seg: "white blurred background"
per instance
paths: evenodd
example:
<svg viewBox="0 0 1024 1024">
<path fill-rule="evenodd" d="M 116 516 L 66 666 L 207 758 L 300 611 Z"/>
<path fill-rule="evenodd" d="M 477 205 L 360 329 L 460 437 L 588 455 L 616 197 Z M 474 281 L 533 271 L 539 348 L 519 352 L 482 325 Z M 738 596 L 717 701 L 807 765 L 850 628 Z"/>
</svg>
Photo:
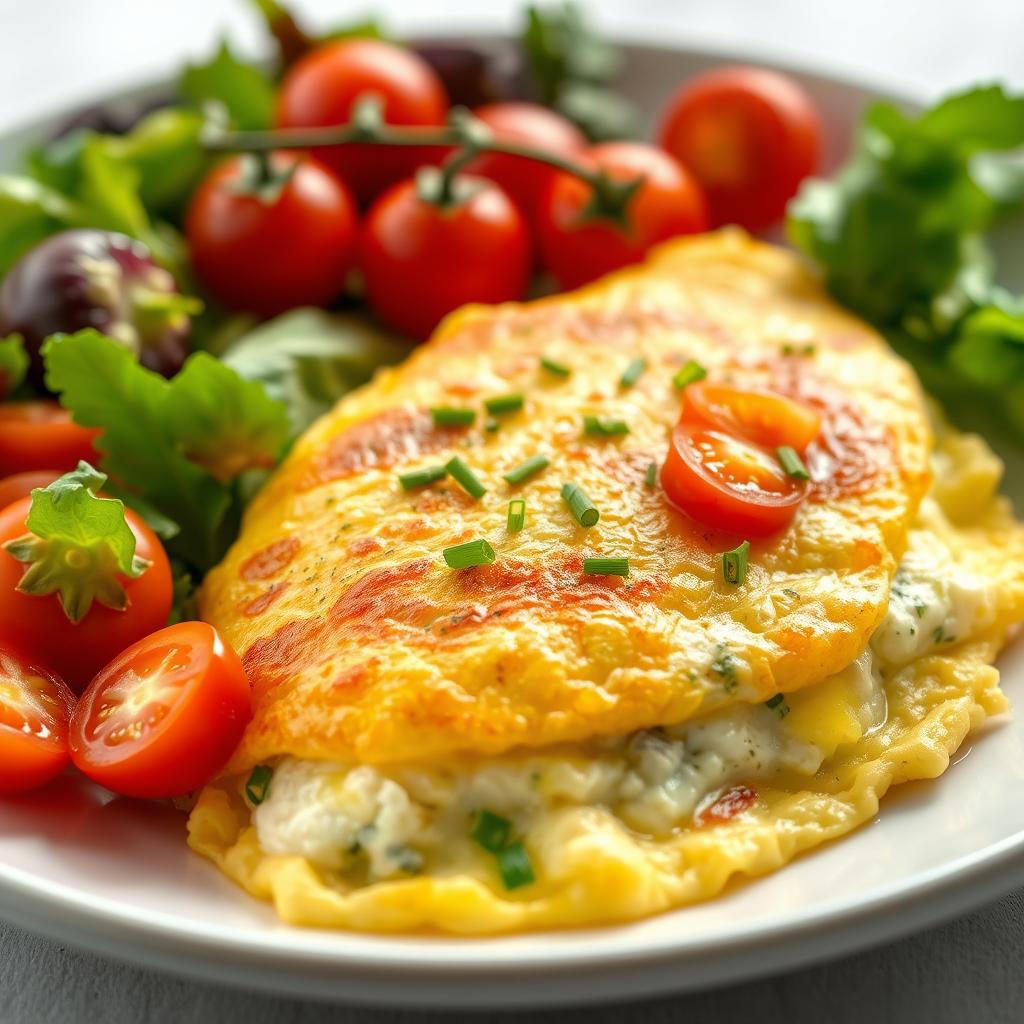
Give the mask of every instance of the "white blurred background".
<svg viewBox="0 0 1024 1024">
<path fill-rule="evenodd" d="M 1024 86 L 1024 0 L 732 0 L 582 0 L 609 34 L 707 45 L 767 59 L 777 55 L 821 69 L 850 74 L 924 99 L 973 81 L 997 79 Z M 257 54 L 264 42 L 261 27 L 248 0 L 0 0 L 0 129 L 61 107 L 82 104 L 113 89 L 173 73 L 185 58 L 205 56 L 221 35 L 228 35 L 244 52 Z M 296 0 L 293 5 L 315 26 L 335 24 L 377 11 L 396 32 L 482 28 L 514 28 L 523 4 L 512 0 Z"/>
</svg>

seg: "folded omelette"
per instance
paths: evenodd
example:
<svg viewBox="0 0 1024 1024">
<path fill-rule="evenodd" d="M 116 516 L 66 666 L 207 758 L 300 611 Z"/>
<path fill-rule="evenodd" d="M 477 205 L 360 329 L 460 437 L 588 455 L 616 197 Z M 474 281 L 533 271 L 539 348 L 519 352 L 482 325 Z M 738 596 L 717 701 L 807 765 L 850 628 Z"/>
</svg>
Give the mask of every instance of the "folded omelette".
<svg viewBox="0 0 1024 1024">
<path fill-rule="evenodd" d="M 980 439 L 932 426 L 915 376 L 872 330 L 831 303 L 794 255 L 731 231 L 668 243 L 647 262 L 573 293 L 534 302 L 459 310 L 410 360 L 347 397 L 308 431 L 248 510 L 240 538 L 203 586 L 200 611 L 240 652 L 254 689 L 254 718 L 225 774 L 201 793 L 190 818 L 190 844 L 291 923 L 372 930 L 432 927 L 459 933 L 490 933 L 632 919 L 712 896 L 734 876 L 759 876 L 870 819 L 893 783 L 939 776 L 970 729 L 1007 708 L 992 661 L 1024 611 L 1024 532 L 997 491 L 1002 467 Z M 819 411 L 822 431 L 808 454 L 808 494 L 788 528 L 752 542 L 741 585 L 723 578 L 722 555 L 737 539 L 674 509 L 648 471 L 662 463 L 685 397 L 672 378 L 694 359 L 714 381 L 786 395 Z M 458 455 L 487 489 L 475 498 L 449 477 L 408 491 L 398 477 L 446 463 Z M 437 425 L 430 409 L 478 407 L 509 394 L 506 411 L 460 426 Z M 482 537 L 496 552 L 493 563 L 453 571 L 442 551 Z M 601 513 L 597 525 L 584 529 L 559 493 L 566 480 L 578 484 Z M 628 556 L 627 577 L 587 575 L 585 558 Z M 630 431 L 592 437 L 579 427 L 586 415 L 626 422 Z M 550 465 L 514 486 L 503 475 L 539 453 Z M 509 500 L 525 502 L 525 526 L 508 531 Z M 646 369 L 631 388 L 619 378 L 640 357 Z"/>
</svg>

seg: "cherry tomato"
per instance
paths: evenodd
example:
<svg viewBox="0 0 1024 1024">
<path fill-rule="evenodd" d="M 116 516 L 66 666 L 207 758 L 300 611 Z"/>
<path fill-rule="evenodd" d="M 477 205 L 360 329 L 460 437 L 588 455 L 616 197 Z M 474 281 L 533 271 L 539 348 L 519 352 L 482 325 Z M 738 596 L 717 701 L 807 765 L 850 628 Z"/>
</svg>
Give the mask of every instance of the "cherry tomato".
<svg viewBox="0 0 1024 1024">
<path fill-rule="evenodd" d="M 373 94 L 382 101 L 384 120 L 389 124 L 405 126 L 440 126 L 445 120 L 449 104 L 442 83 L 430 66 L 413 52 L 375 39 L 349 39 L 321 45 L 294 64 L 283 78 L 277 104 L 276 125 L 281 128 L 300 128 L 339 125 L 350 121 L 356 101 Z M 341 176 L 360 202 L 365 203 L 402 178 L 408 176 L 419 163 L 433 161 L 443 156 L 444 149 L 421 147 L 382 147 L 348 145 L 316 149 L 314 153 Z"/>
<path fill-rule="evenodd" d="M 92 443 L 101 432 L 80 426 L 72 421 L 70 413 L 55 402 L 39 400 L 0 404 L 0 477 L 51 467 L 65 472 L 75 469 L 79 461 L 99 462 L 99 456 Z"/>
<path fill-rule="evenodd" d="M 184 622 L 163 629 L 130 646 L 99 672 L 81 698 L 70 722 L 71 759 L 77 768 L 98 783 L 121 795 L 150 799 L 168 798 L 186 793 L 205 785 L 225 764 L 239 741 L 251 714 L 251 694 L 241 662 L 212 626 L 202 622 Z"/>
<path fill-rule="evenodd" d="M 587 162 L 594 168 L 603 169 L 617 180 L 629 180 L 641 176 L 645 179 L 626 207 L 627 228 L 607 218 L 592 216 L 588 209 L 593 200 L 593 189 L 583 181 L 566 173 L 557 174 L 547 189 L 540 206 L 538 230 L 543 264 L 563 287 L 577 287 L 621 267 L 641 261 L 651 247 L 674 236 L 699 232 L 709 227 L 706 206 L 698 184 L 676 160 L 652 146 L 630 142 L 612 142 L 596 145 L 586 151 Z"/>
<path fill-rule="evenodd" d="M 688 422 L 684 419 L 673 430 L 668 455 L 661 474 L 662 487 L 670 501 L 700 523 L 718 529 L 747 536 L 758 536 L 778 531 L 789 523 L 807 492 L 807 483 L 789 476 L 772 453 L 759 446 L 698 422 Z"/>
<path fill-rule="evenodd" d="M 486 180 L 459 176 L 456 200 L 443 206 L 421 196 L 417 182 L 409 181 L 396 185 L 372 206 L 363 225 L 360 261 L 369 302 L 382 320 L 412 337 L 426 337 L 446 314 L 468 302 L 496 303 L 523 298 L 527 287 L 531 263 L 529 232 L 521 214 L 501 189 Z"/>
<path fill-rule="evenodd" d="M 670 99 L 660 131 L 660 144 L 691 171 L 705 191 L 715 226 L 734 222 L 754 232 L 771 226 L 782 218 L 787 202 L 795 195 L 802 180 L 817 170 L 823 132 L 821 117 L 808 93 L 793 79 L 777 72 L 751 67 L 728 67 L 710 71 L 691 80 Z"/>
<path fill-rule="evenodd" d="M 167 557 L 157 537 L 137 514 L 126 510 L 126 520 L 136 539 L 136 554 L 152 563 L 138 578 L 120 578 L 129 602 L 124 610 L 116 610 L 95 601 L 79 623 L 72 623 L 55 595 L 37 596 L 23 593 L 16 589 L 27 567 L 2 548 L 7 542 L 24 536 L 31 498 L 22 498 L 0 511 L 0 645 L 13 647 L 58 673 L 74 690 L 79 691 L 106 662 L 128 645 L 165 624 L 172 604 L 172 577 Z"/>
<path fill-rule="evenodd" d="M 34 489 L 47 487 L 62 475 L 62 471 L 54 470 L 39 470 L 20 473 L 0 479 L 0 511 L 16 501 L 29 496 Z"/>
<path fill-rule="evenodd" d="M 774 392 L 756 389 L 745 389 L 704 381 L 689 385 L 684 392 L 683 419 L 690 421 L 696 420 L 721 429 L 733 436 L 742 438 L 773 450 L 781 446 L 789 446 L 801 452 L 818 436 L 821 428 L 821 418 L 818 412 L 802 403 Z"/>
<path fill-rule="evenodd" d="M 571 121 L 548 108 L 528 102 L 501 102 L 476 108 L 474 115 L 491 129 L 496 139 L 501 141 L 527 144 L 554 155 L 571 156 L 584 150 L 587 140 Z M 529 223 L 535 224 L 541 199 L 557 172 L 554 168 L 539 162 L 515 156 L 484 153 L 467 167 L 468 172 L 492 180 L 502 188 L 516 204 Z"/>
<path fill-rule="evenodd" d="M 39 787 L 59 775 L 69 761 L 68 740 L 68 722 L 74 706 L 74 697 L 65 684 L 54 674 L 9 649 L 0 648 L 0 793 L 24 792 Z"/>
<path fill-rule="evenodd" d="M 299 305 L 326 305 L 342 292 L 355 255 L 357 231 L 355 207 L 347 190 L 332 173 L 311 157 L 277 152 L 270 158 L 274 175 L 285 175 L 294 168 L 277 193 L 267 197 L 238 188 L 253 169 L 252 157 L 236 157 L 215 168 L 200 185 L 192 199 L 186 216 L 186 231 L 194 268 L 202 284 L 225 304 L 268 317 Z"/>
</svg>

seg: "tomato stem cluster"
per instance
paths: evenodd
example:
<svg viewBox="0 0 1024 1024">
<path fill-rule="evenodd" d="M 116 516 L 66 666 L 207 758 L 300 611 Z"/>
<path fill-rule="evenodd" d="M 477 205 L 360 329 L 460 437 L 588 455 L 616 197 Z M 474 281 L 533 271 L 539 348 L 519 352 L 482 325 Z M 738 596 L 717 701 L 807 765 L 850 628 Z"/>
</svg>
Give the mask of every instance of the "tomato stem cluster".
<svg viewBox="0 0 1024 1024">
<path fill-rule="evenodd" d="M 391 147 L 450 147 L 453 151 L 442 166 L 440 183 L 431 199 L 441 206 L 457 201 L 455 179 L 478 155 L 486 153 L 513 156 L 545 164 L 585 182 L 594 191 L 587 215 L 625 223 L 628 204 L 643 182 L 642 177 L 619 181 L 603 170 L 596 170 L 572 159 L 530 145 L 496 139 L 488 127 L 463 108 L 454 111 L 447 126 L 435 128 L 394 126 L 384 123 L 382 106 L 376 97 L 366 97 L 358 102 L 348 123 L 334 126 L 256 131 L 233 131 L 212 120 L 207 123 L 202 140 L 205 148 L 213 152 L 246 152 L 257 154 L 272 150 L 312 149 L 356 144 Z"/>
</svg>

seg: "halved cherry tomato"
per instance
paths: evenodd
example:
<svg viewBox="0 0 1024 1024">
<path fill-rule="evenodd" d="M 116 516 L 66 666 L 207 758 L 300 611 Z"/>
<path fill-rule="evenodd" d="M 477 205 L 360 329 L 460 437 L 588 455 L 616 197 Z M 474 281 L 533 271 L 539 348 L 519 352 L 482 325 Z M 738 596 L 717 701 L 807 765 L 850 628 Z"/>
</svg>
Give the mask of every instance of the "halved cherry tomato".
<svg viewBox="0 0 1024 1024">
<path fill-rule="evenodd" d="M 821 428 L 821 418 L 818 412 L 805 404 L 771 391 L 756 389 L 747 389 L 706 381 L 688 385 L 684 393 L 683 419 L 689 421 L 698 421 L 720 428 L 729 434 L 772 449 L 788 445 L 801 452 L 818 436 Z"/>
<path fill-rule="evenodd" d="M 586 138 L 571 121 L 551 109 L 529 102 L 501 102 L 478 107 L 473 115 L 485 124 L 499 141 L 528 144 L 554 155 L 572 155 L 586 148 Z M 493 181 L 501 187 L 517 205 L 529 223 L 535 223 L 541 198 L 558 172 L 549 165 L 520 157 L 486 152 L 466 167 L 467 172 Z"/>
<path fill-rule="evenodd" d="M 697 76 L 681 88 L 668 104 L 660 135 L 660 145 L 688 168 L 705 191 L 715 226 L 733 222 L 753 231 L 767 228 L 781 219 L 788 201 L 795 195 L 802 180 L 817 170 L 823 132 L 821 117 L 809 95 L 795 80 L 777 72 L 751 67 L 725 67 Z"/>
<path fill-rule="evenodd" d="M 136 554 L 152 563 L 138 578 L 120 578 L 129 602 L 124 610 L 116 610 L 95 601 L 79 623 L 72 623 L 55 594 L 36 596 L 20 592 L 17 588 L 27 566 L 2 549 L 4 544 L 27 533 L 26 521 L 31 505 L 31 497 L 25 497 L 0 510 L 0 645 L 13 647 L 58 673 L 73 690 L 80 690 L 104 664 L 128 645 L 165 624 L 171 608 L 173 585 L 169 562 L 159 539 L 139 516 L 131 510 L 125 511 L 126 520 L 136 539 Z"/>
<path fill-rule="evenodd" d="M 34 489 L 47 487 L 64 474 L 58 470 L 39 470 L 19 473 L 0 479 L 0 512 L 15 501 L 30 496 Z"/>
<path fill-rule="evenodd" d="M 227 305 L 268 317 L 299 305 L 326 305 L 341 294 L 355 257 L 357 233 L 356 210 L 347 188 L 326 168 L 313 158 L 292 153 L 273 153 L 270 159 L 274 174 L 290 176 L 269 197 L 242 187 L 247 158 L 235 157 L 215 168 L 200 184 L 191 201 L 186 218 L 186 230 L 193 266 L 202 284 Z"/>
<path fill-rule="evenodd" d="M 645 179 L 630 200 L 625 211 L 626 225 L 593 214 L 589 209 L 594 199 L 593 189 L 581 179 L 560 171 L 552 180 L 539 206 L 538 226 L 542 262 L 563 288 L 577 287 L 614 270 L 640 261 L 652 246 L 675 236 L 705 231 L 709 225 L 707 207 L 698 183 L 678 161 L 655 147 L 633 142 L 608 142 L 587 149 L 583 162 L 604 170 L 617 180 Z"/>
<path fill-rule="evenodd" d="M 79 701 L 70 724 L 71 760 L 85 775 L 118 794 L 149 799 L 165 798 L 184 794 L 205 784 L 224 766 L 236 746 L 251 715 L 251 692 L 240 660 L 212 626 L 202 622 L 184 622 L 160 630 L 123 651 L 96 676 Z"/>
<path fill-rule="evenodd" d="M 789 523 L 807 492 L 807 482 L 790 477 L 773 455 L 761 447 L 699 422 L 688 422 L 684 419 L 673 429 L 668 455 L 661 474 L 662 487 L 670 501 L 702 524 L 729 532 L 751 536 L 765 535 L 781 529 Z"/>
<path fill-rule="evenodd" d="M 53 401 L 35 400 L 0 404 L 0 477 L 50 467 L 64 471 L 74 470 L 80 460 L 98 463 L 99 456 L 93 444 L 100 432 L 74 423 L 69 412 Z"/>
<path fill-rule="evenodd" d="M 442 206 L 420 195 L 418 182 L 401 182 L 378 199 L 367 215 L 362 230 L 360 262 L 369 303 L 384 322 L 413 337 L 426 337 L 446 314 L 469 302 L 496 303 L 520 299 L 526 294 L 531 264 L 530 239 L 523 216 L 500 188 L 489 181 L 460 175 L 456 184 L 457 199 Z"/>
<path fill-rule="evenodd" d="M 388 43 L 370 39 L 350 39 L 323 44 L 300 59 L 286 73 L 277 99 L 276 124 L 280 129 L 328 126 L 349 123 L 356 101 L 373 94 L 382 102 L 385 123 L 404 126 L 442 126 L 449 106 L 443 85 L 431 67 L 414 52 Z M 313 153 L 337 173 L 363 204 L 397 181 L 411 174 L 418 164 L 442 158 L 445 151 L 439 148 L 350 145 L 315 149 Z"/>
<path fill-rule="evenodd" d="M 68 722 L 74 706 L 74 697 L 60 678 L 9 649 L 0 647 L 0 793 L 24 792 L 39 787 L 59 775 L 69 761 Z"/>
</svg>

